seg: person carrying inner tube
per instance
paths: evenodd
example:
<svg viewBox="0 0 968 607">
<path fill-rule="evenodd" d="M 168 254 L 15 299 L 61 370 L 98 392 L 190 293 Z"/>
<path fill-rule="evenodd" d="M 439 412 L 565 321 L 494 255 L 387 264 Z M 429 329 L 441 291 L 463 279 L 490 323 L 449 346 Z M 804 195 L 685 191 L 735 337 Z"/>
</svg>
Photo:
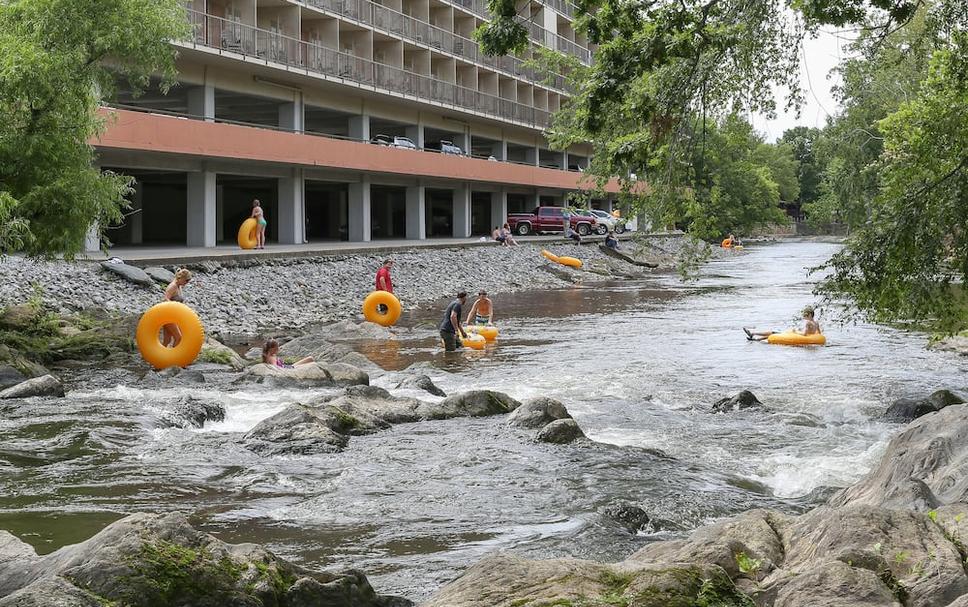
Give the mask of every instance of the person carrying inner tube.
<svg viewBox="0 0 968 607">
<path fill-rule="evenodd" d="M 472 306 L 468 314 L 464 324 L 488 325 L 492 324 L 493 316 L 493 302 L 488 298 L 485 290 L 481 289 L 476 300 Z"/>
<path fill-rule="evenodd" d="M 457 336 L 459 333 L 463 339 L 468 337 L 461 324 L 462 307 L 466 300 L 467 293 L 462 291 L 457 294 L 457 298 L 448 305 L 439 329 L 440 335 L 444 343 L 446 352 L 455 351 L 460 344 Z"/>
<path fill-rule="evenodd" d="M 174 280 L 170 282 L 164 293 L 165 300 L 184 303 L 184 299 L 182 290 L 191 280 L 191 272 L 185 268 L 177 269 Z M 162 338 L 161 343 L 167 347 L 175 348 L 180 342 L 182 337 L 181 329 L 175 324 L 167 324 L 162 327 Z"/>
<path fill-rule="evenodd" d="M 375 282 L 375 291 L 386 291 L 393 294 L 393 287 L 390 274 L 390 271 L 394 263 L 392 259 L 388 258 L 384 260 L 383 264 L 377 272 Z M 377 308 L 380 314 L 385 314 L 387 311 L 387 305 L 380 304 Z"/>
<path fill-rule="evenodd" d="M 808 306 L 803 309 L 802 314 L 803 322 L 801 326 L 793 329 L 791 332 L 806 336 L 818 334 L 822 333 L 819 323 L 814 320 L 815 312 L 813 306 Z M 755 341 L 765 341 L 770 335 L 780 332 L 774 331 L 752 331 L 744 327 L 743 330 L 746 334 L 748 340 Z"/>
</svg>

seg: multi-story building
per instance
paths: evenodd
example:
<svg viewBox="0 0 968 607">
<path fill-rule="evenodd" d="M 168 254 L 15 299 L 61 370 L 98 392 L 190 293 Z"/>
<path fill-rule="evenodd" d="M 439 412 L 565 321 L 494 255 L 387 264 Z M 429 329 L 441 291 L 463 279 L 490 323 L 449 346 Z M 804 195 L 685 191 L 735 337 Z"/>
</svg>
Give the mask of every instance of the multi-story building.
<svg viewBox="0 0 968 607">
<path fill-rule="evenodd" d="M 156 87 L 137 98 L 122 88 L 105 133 L 94 142 L 101 167 L 136 177 L 132 214 L 107 234 L 115 244 L 168 243 L 205 247 L 233 241 L 255 198 L 262 202 L 269 224 L 269 242 L 299 243 L 317 240 L 364 241 L 393 238 L 464 237 L 489 233 L 511 211 L 558 203 L 580 186 L 590 152 L 589 146 L 576 146 L 564 152 L 551 151 L 543 134 L 551 115 L 569 97 L 564 78 L 536 77 L 521 57 L 485 57 L 471 35 L 488 17 L 481 0 L 190 0 L 185 11 L 193 29 L 191 39 L 177 41 L 179 84 L 163 95 Z M 570 0 L 521 0 L 520 13 L 527 15 L 531 41 L 591 62 L 589 45 L 573 28 Z"/>
</svg>

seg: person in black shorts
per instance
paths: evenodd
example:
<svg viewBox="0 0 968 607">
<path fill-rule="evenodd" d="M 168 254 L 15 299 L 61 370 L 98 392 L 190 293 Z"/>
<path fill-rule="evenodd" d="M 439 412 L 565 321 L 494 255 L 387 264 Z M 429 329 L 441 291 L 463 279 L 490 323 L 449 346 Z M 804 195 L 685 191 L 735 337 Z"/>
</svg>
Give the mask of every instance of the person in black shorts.
<svg viewBox="0 0 968 607">
<path fill-rule="evenodd" d="M 460 334 L 464 338 L 468 337 L 461 324 L 462 306 L 466 301 L 467 293 L 462 291 L 457 294 L 457 298 L 448 305 L 439 328 L 440 336 L 444 343 L 445 351 L 455 351 L 460 344 L 456 335 Z"/>
</svg>

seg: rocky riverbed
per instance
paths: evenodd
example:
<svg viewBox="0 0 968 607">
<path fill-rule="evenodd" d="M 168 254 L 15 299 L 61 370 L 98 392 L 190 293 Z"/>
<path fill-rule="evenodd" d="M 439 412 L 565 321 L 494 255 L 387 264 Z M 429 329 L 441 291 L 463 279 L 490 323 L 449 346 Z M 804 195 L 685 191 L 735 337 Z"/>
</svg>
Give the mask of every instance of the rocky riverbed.
<svg viewBox="0 0 968 607">
<path fill-rule="evenodd" d="M 375 273 L 387 255 L 396 261 L 392 274 L 396 293 L 406 307 L 450 297 L 462 289 L 472 293 L 481 288 L 495 293 L 558 287 L 575 282 L 639 277 L 650 270 L 603 255 L 596 244 L 576 245 L 558 242 L 536 245 L 411 250 L 388 254 L 360 254 L 281 259 L 250 258 L 243 261 L 205 262 L 186 265 L 195 272 L 193 281 L 184 291 L 185 301 L 199 313 L 208 333 L 249 335 L 276 329 L 296 329 L 312 324 L 359 317 L 361 301 L 373 287 Z M 0 293 L 0 307 L 23 303 L 36 293 L 57 313 L 70 313 L 92 309 L 136 316 L 161 299 L 162 284 L 137 285 L 90 262 L 66 262 L 8 257 L 0 259 L 0 280 L 5 286 Z M 665 271 L 674 268 L 680 255 L 686 250 L 694 254 L 693 247 L 680 238 L 658 238 L 624 242 L 627 251 Z M 581 271 L 548 262 L 539 254 L 542 247 L 585 261 Z"/>
</svg>

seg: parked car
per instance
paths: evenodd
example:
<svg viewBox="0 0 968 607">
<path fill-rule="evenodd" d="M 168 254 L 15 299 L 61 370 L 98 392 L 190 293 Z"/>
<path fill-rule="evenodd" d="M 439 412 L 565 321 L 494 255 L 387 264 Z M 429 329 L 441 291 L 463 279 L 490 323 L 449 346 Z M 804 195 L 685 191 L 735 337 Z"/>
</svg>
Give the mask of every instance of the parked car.
<svg viewBox="0 0 968 607">
<path fill-rule="evenodd" d="M 391 137 L 381 134 L 379 134 L 371 138 L 370 143 L 372 144 L 384 146 L 389 146 L 393 145 L 393 141 Z"/>
<path fill-rule="evenodd" d="M 512 213 L 507 216 L 507 221 L 511 230 L 515 233 L 523 236 L 531 233 L 562 232 L 564 220 L 568 215 L 571 228 L 579 234 L 585 236 L 597 229 L 597 221 L 595 217 L 576 211 L 572 211 L 563 207 L 556 207 L 549 206 L 535 208 L 531 213 Z"/>
<path fill-rule="evenodd" d="M 416 144 L 410 139 L 406 137 L 398 136 L 393 137 L 393 147 L 405 149 L 417 150 Z"/>
<path fill-rule="evenodd" d="M 441 140 L 440 143 L 440 150 L 442 154 L 460 155 L 464 154 L 463 150 L 452 142 Z"/>
<path fill-rule="evenodd" d="M 608 230 L 612 230 L 618 234 L 624 233 L 626 229 L 625 222 L 623 219 L 615 217 L 606 211 L 598 209 L 589 209 L 586 213 L 595 217 L 598 222 L 598 227 L 597 232 L 600 236 L 606 234 Z"/>
</svg>

